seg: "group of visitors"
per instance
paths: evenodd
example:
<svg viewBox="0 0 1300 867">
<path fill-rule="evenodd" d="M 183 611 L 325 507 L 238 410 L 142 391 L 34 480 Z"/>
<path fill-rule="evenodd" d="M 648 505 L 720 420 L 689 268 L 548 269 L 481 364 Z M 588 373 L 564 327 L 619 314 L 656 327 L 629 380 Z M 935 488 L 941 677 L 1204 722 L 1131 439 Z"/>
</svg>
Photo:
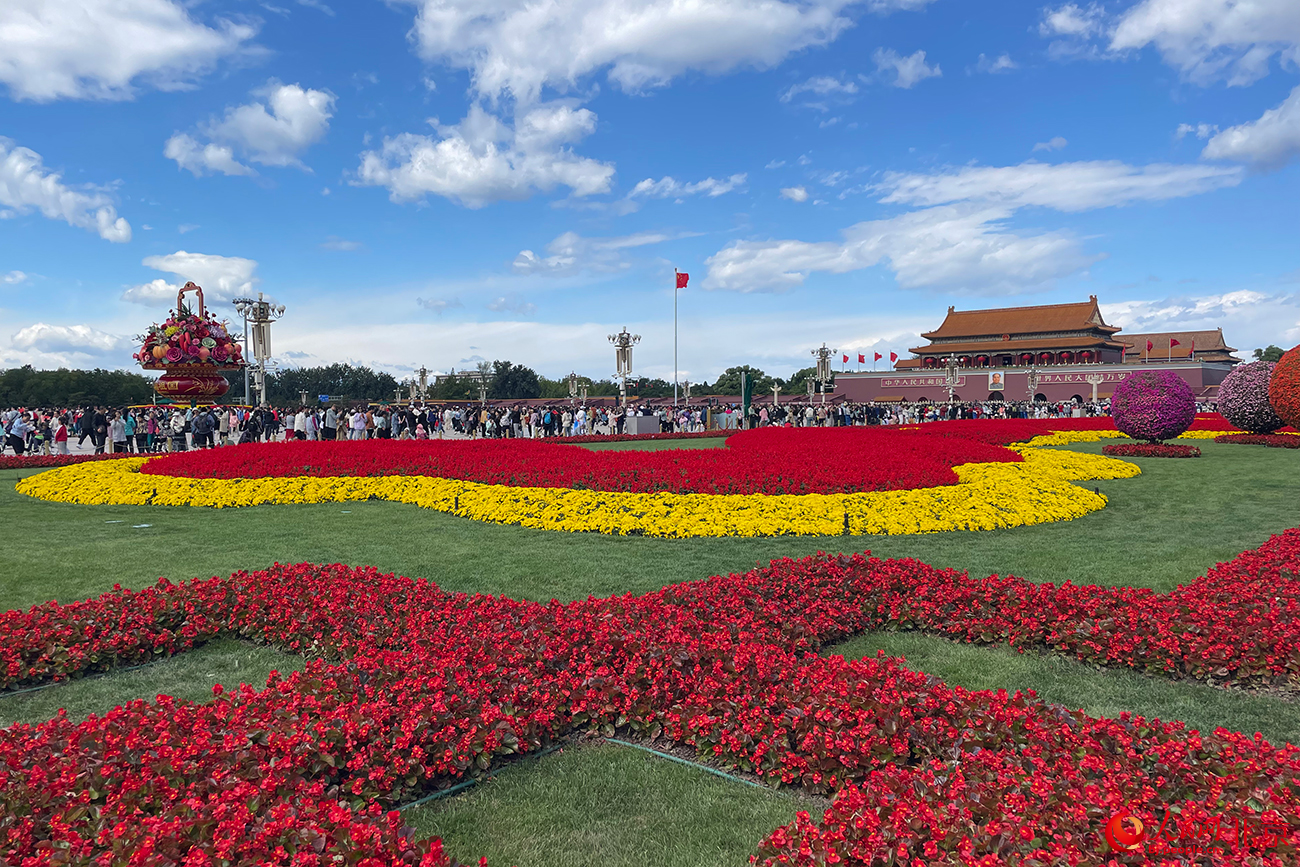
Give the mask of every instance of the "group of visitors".
<svg viewBox="0 0 1300 867">
<path fill-rule="evenodd" d="M 0 412 L 4 435 L 0 453 L 69 454 L 69 442 L 88 443 L 95 453 L 154 453 L 259 441 L 296 440 L 475 438 L 544 438 L 624 433 L 629 415 L 657 418 L 659 431 L 666 433 L 773 426 L 909 425 L 948 419 L 1093 417 L 1110 415 L 1109 400 L 1090 402 L 849 403 L 798 403 L 751 405 L 746 419 L 740 405 L 614 406 L 495 404 L 413 404 L 402 406 L 338 406 L 270 408 L 149 406 L 114 408 L 95 406 L 61 409 L 10 409 Z M 1213 411 L 1212 404 L 1198 404 L 1198 411 Z"/>
</svg>

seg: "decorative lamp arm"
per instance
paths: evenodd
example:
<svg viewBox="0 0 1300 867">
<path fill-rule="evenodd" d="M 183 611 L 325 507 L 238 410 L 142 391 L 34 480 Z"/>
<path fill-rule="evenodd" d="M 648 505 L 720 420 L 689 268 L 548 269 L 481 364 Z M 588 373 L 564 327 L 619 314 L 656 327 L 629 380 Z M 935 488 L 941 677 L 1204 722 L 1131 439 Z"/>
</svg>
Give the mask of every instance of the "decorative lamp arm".
<svg viewBox="0 0 1300 867">
<path fill-rule="evenodd" d="M 198 314 L 200 318 L 204 318 L 206 314 L 203 291 L 201 287 L 189 280 L 178 292 L 177 301 L 177 312 L 182 308 L 183 300 L 185 294 L 192 291 L 197 293 L 198 299 Z"/>
</svg>

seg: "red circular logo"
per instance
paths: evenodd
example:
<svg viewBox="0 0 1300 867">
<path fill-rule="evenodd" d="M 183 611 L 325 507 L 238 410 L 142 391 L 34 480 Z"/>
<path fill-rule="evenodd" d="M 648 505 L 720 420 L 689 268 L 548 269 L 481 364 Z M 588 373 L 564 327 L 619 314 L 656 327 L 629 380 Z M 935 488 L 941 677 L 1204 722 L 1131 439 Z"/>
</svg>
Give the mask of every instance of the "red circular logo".
<svg viewBox="0 0 1300 867">
<path fill-rule="evenodd" d="M 1001 339 L 1004 341 L 1010 341 L 1011 337 L 1010 334 L 1003 334 Z"/>
<path fill-rule="evenodd" d="M 1136 850 L 1141 844 L 1144 834 L 1144 824 L 1136 817 L 1126 812 L 1119 812 L 1110 819 L 1105 828 L 1105 839 L 1113 851 L 1129 851 Z"/>
</svg>

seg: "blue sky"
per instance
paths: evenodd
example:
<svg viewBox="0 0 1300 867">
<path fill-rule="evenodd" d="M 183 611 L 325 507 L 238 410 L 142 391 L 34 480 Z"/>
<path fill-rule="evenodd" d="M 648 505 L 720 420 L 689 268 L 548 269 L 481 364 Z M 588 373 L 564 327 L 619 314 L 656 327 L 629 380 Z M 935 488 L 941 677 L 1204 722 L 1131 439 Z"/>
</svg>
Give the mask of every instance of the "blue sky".
<svg viewBox="0 0 1300 867">
<path fill-rule="evenodd" d="M 202 284 L 219 315 L 234 315 L 223 299 L 260 290 L 289 308 L 273 340 L 281 364 L 357 361 L 405 375 L 423 363 L 435 371 L 505 357 L 551 375 L 610 376 L 614 358 L 605 336 L 625 326 L 641 335 L 636 372 L 672 378 L 672 269 L 692 274 L 680 300 L 681 376 L 702 381 L 739 362 L 784 375 L 807 364 L 822 341 L 849 353 L 907 349 L 953 305 L 962 308 L 1100 299 L 1110 320 L 1130 330 L 1223 326 L 1229 343 L 1241 348 L 1300 342 L 1300 8 L 1293 0 L 1146 0 L 1108 4 L 960 3 L 953 0 L 621 0 L 528 4 L 511 0 L 266 0 L 8 0 L 0 19 L 0 365 L 131 367 L 132 336 L 163 315 L 187 278 Z"/>
</svg>

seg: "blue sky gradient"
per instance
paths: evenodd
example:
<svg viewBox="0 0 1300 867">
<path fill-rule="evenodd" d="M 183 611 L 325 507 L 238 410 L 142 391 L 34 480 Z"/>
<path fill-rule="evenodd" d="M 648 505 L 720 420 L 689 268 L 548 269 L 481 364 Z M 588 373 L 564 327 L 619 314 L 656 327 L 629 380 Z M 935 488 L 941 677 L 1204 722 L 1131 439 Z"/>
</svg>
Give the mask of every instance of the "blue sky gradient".
<svg viewBox="0 0 1300 867">
<path fill-rule="evenodd" d="M 823 341 L 851 353 L 913 347 L 951 303 L 961 308 L 1100 299 L 1108 318 L 1130 330 L 1223 326 L 1229 343 L 1242 349 L 1300 342 L 1300 5 L 1291 0 L 1153 0 L 1095 5 L 894 0 L 849 4 L 836 0 L 583 0 L 533 8 L 514 0 L 389 2 L 13 0 L 0 10 L 0 365 L 131 367 L 132 336 L 163 314 L 186 278 L 202 283 L 219 315 L 234 315 L 223 299 L 260 290 L 288 307 L 274 342 L 281 364 L 357 361 L 405 375 L 422 364 L 437 370 L 505 357 L 550 375 L 610 376 L 614 358 L 604 336 L 626 326 L 644 336 L 635 358 L 638 373 L 672 378 L 672 268 L 693 275 L 681 298 L 681 376 L 703 381 L 740 362 L 788 375 Z"/>
</svg>

